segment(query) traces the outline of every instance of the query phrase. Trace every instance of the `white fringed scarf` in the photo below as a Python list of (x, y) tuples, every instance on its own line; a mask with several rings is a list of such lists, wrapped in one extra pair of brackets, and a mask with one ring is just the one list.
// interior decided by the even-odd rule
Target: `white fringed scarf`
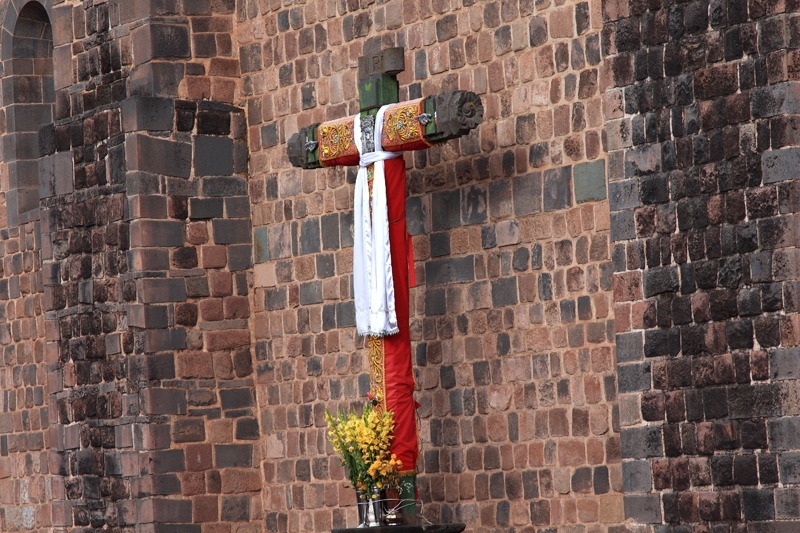
[[(354, 125), (354, 137), (360, 156), (360, 166), (355, 184), (354, 227), (354, 249), (353, 266), (357, 332), (361, 335), (367, 335), (381, 337), (399, 332), (396, 315), (391, 252), (390, 247), (386, 187), (383, 161), (403, 156), (401, 152), (382, 152), (381, 135), (385, 110), (389, 106), (383, 106), (377, 113), (374, 126), (375, 152), (364, 153), (360, 117), (356, 117)], [(374, 164), (371, 215), (367, 166)]]

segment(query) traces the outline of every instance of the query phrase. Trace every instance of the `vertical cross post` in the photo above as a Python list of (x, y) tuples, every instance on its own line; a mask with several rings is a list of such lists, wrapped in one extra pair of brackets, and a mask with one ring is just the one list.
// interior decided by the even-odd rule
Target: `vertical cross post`
[[(358, 88), (359, 92), (360, 114), (362, 121), (362, 131), (370, 131), (374, 134), (374, 117), (382, 106), (399, 102), (399, 83), (396, 76), (405, 69), (403, 48), (389, 48), (381, 51), (371, 56), (362, 56), (359, 60), (359, 77)], [(401, 477), (399, 498), (410, 502), (416, 499), (416, 475), (412, 474)], [(374, 140), (368, 133), (364, 140), (365, 144), (364, 151), (371, 151), (375, 149)], [(404, 512), (407, 517), (415, 515), (415, 503), (407, 503), (404, 507)], [(415, 469), (415, 465), (404, 465), (404, 471)], [(402, 260), (398, 258), (393, 260)]]

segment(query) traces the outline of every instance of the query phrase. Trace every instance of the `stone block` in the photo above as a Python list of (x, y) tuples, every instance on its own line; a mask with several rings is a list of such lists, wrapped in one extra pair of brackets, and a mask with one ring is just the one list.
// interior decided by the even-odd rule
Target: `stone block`
[(337, 250), (340, 248), (339, 241), (339, 225), (338, 214), (323, 215), (321, 218), (321, 227), (322, 249), (325, 250)]
[(122, 102), (122, 113), (123, 131), (127, 133), (141, 131), (172, 131), (174, 120), (174, 100), (169, 98), (162, 98), (134, 96)]
[(559, 168), (547, 170), (543, 174), (543, 207), (544, 211), (551, 211), (568, 208), (572, 205), (572, 166), (565, 166)]
[(661, 523), (661, 507), (659, 494), (648, 494), (644, 495), (624, 495), (624, 513), (626, 519), (632, 519), (637, 523), (646, 524)]
[(244, 467), (252, 467), (253, 446), (249, 444), (241, 445), (214, 445), (215, 457), (215, 468)]
[(221, 198), (189, 198), (189, 214), (191, 219), (209, 219), (222, 218), (224, 215), (224, 200)]
[(42, 158), (39, 162), (38, 172), (39, 178), (39, 194), (40, 198), (46, 198), (54, 196), (60, 196), (72, 193), (74, 189), (73, 182), (73, 162), (71, 152), (61, 152), (56, 154)]
[(764, 184), (774, 183), (783, 181), (797, 179), (796, 169), (800, 167), (800, 147), (790, 147), (779, 150), (766, 151), (762, 155), (762, 178)]
[(186, 419), (179, 419), (174, 422), (172, 426), (172, 437), (175, 443), (196, 442), (200, 442), (205, 440), (205, 430), (204, 421), (200, 418), (190, 418)]
[(769, 357), (770, 361), (770, 375), (772, 379), (777, 381), (788, 380), (792, 380), (800, 378), (800, 348), (796, 347), (786, 347), (784, 348), (778, 348), (770, 351)]
[(768, 432), (768, 437), (770, 450), (777, 451), (800, 450), (800, 417), (783, 417), (767, 421)]
[(643, 272), (643, 291), (645, 299), (659, 294), (678, 291), (680, 284), (677, 267), (665, 267), (648, 269)]
[(460, 190), (456, 189), (451, 191), (442, 191), (433, 193), (431, 197), (431, 207), (432, 213), (437, 213), (432, 218), (432, 231), (439, 231), (454, 228), (460, 226), (461, 222), (461, 217)]
[(251, 222), (247, 219), (218, 219), (212, 221), (214, 240), (216, 244), (227, 244), (252, 243)]
[(167, 197), (160, 195), (132, 195), (127, 197), (128, 207), (127, 219), (131, 220), (140, 218), (155, 219), (167, 219)]
[(749, 521), (766, 520), (774, 520), (775, 516), (775, 506), (773, 489), (764, 489), (760, 490), (742, 490), (742, 508), (744, 519)]
[(205, 333), (205, 349), (209, 351), (216, 351), (229, 350), (250, 345), (250, 334), (249, 330), (222, 330), (220, 331), (210, 331)]
[(542, 211), (542, 174), (538, 172), (516, 177), (512, 180), (514, 214), (518, 217), (540, 212)]
[[(244, 178), (232, 176), (214, 176), (201, 179), (202, 187), (202, 195), (209, 197), (227, 197), (248, 195), (247, 183)], [(250, 214), (244, 216), (238, 215), (232, 215), (229, 209), (228, 218), (243, 218)], [(233, 199), (226, 199), (227, 202)]]
[(223, 389), (219, 391), (222, 409), (224, 410), (235, 409), (240, 409), (254, 406), (253, 392), (248, 388), (238, 388), (236, 389)]
[(511, 277), (509, 278), (503, 278), (492, 281), (492, 303), (493, 307), (502, 307), (510, 305), (514, 305), (518, 303), (517, 283), (517, 277)]
[[(461, 223), (465, 225), (486, 223), (488, 217), (487, 208), (487, 188), (486, 184), (477, 184), (469, 187), (465, 187), (460, 190)], [(413, 213), (414, 217), (408, 220), (413, 220), (416, 224), (410, 224), (409, 233), (414, 227), (414, 235), (424, 233), (424, 219), (427, 214), (427, 205), (422, 203), (422, 198), (418, 197), (407, 201), (409, 213)]]
[(636, 461), (622, 461), (622, 473), (623, 491), (626, 493), (649, 493), (652, 489), (652, 477), (650, 461), (646, 460), (640, 460)]
[(169, 251), (165, 249), (136, 249), (127, 251), (127, 258), (130, 271), (156, 271), (169, 270), (170, 266), (169, 259)]
[(474, 257), (472, 255), (464, 257), (447, 259), (432, 260), (425, 263), (426, 279), (427, 286), (446, 285), (450, 284), (472, 282), (475, 278), (475, 272)]
[(611, 240), (614, 241), (633, 240), (636, 236), (636, 230), (635, 219), (633, 210), (622, 211), (610, 213), (611, 233)]
[(631, 332), (616, 335), (616, 347), (617, 363), (623, 363), (641, 361), (644, 357), (642, 332)]
[(184, 328), (171, 328), (173, 329), (147, 330), (144, 333), (144, 348), (147, 353), (154, 353), (164, 351), (180, 349), (185, 349), (186, 335)]
[(599, 201), (607, 198), (605, 172), (605, 160), (599, 160), (597, 161), (575, 165), (573, 169), (573, 184), (575, 191), (575, 199), (576, 203), (581, 203), (589, 201)]
[(141, 523), (159, 522), (160, 523), (190, 523), (192, 520), (192, 502), (188, 500), (148, 499), (143, 499), (138, 501), (138, 515)]
[(194, 162), (194, 168), (195, 176), (230, 176), (233, 172), (233, 142), (230, 138), (210, 136), (196, 136), (194, 139), (194, 149), (195, 153)]
[(629, 179), (620, 181), (613, 181), (608, 184), (609, 207), (611, 211), (622, 211), (620, 210), (635, 208), (639, 206), (639, 179)]
[(645, 363), (617, 365), (617, 373), (619, 392), (623, 393), (650, 390), (651, 386), (651, 371), (650, 364), (646, 362)]
[(178, 389), (171, 389), (157, 388), (156, 387), (144, 389), (141, 394), (143, 399), (144, 410), (146, 414), (163, 415), (169, 414), (180, 415), (185, 415), (187, 411), (186, 391)]
[(220, 516), (222, 521), (239, 522), (247, 522), (250, 518), (250, 496), (246, 495), (222, 497)]
[(292, 233), (292, 250), (295, 255), (306, 255), (319, 252), (321, 248), (320, 220), (317, 218), (312, 218), (292, 223), (291, 229)]
[(642, 459), (652, 457), (663, 457), (662, 428), (658, 426), (650, 426), (648, 427), (622, 428), (620, 433), (621, 451), (621, 455), (623, 459)]
[(229, 270), (233, 272), (251, 269), (253, 266), (253, 246), (249, 245), (231, 245), (227, 247), (228, 262)]
[(800, 82), (793, 81), (774, 84), (764, 87), (754, 88), (751, 92), (750, 106), (752, 118), (757, 119), (770, 118), (779, 115), (792, 114), (796, 114), (800, 113)]
[(250, 200), (248, 196), (239, 196), (237, 197), (231, 197), (225, 198), (226, 214), (228, 218), (250, 218)]
[[(269, 227), (260, 227), (253, 230), (254, 251), (255, 261), (257, 263), (263, 263), (269, 261)], [(338, 219), (337, 221), (337, 228), (338, 226)]]
[(144, 305), (130, 305), (128, 308), (128, 322), (130, 326), (141, 328), (145, 328), (160, 329), (168, 327), (168, 310), (167, 306)]
[(191, 175), (192, 146), (188, 143), (151, 137), (140, 134), (134, 134), (127, 137), (126, 142), (126, 161), (128, 170), (135, 170), (176, 177), (187, 178)]
[(131, 32), (132, 36), (133, 51), (137, 66), (155, 59), (187, 58), (191, 56), (191, 45), (188, 25), (178, 24), (158, 24), (151, 22), (138, 27)]
[(186, 285), (184, 279), (180, 278), (142, 278), (137, 281), (137, 296), (139, 302), (148, 304), (153, 303), (179, 302), (186, 301), (187, 297), (186, 292)]
[(800, 489), (794, 488), (779, 488), (775, 490), (775, 517), (780, 520), (785, 519), (800, 518)]

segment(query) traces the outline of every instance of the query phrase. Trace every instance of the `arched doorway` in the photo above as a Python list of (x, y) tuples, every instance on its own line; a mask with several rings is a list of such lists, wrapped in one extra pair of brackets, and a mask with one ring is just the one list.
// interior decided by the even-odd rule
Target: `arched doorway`
[(7, 165), (8, 183), (6, 197), (7, 220), (9, 228), (39, 219), (39, 163), (40, 151), (38, 131), (41, 125), (52, 124), (55, 99), (53, 69), (53, 41), (52, 28), (45, 8), (39, 3), (34, 1), (26, 4), (21, 10), (14, 30), (11, 57), (4, 62), (3, 94), (6, 119), (6, 134), (3, 140), (3, 158)]

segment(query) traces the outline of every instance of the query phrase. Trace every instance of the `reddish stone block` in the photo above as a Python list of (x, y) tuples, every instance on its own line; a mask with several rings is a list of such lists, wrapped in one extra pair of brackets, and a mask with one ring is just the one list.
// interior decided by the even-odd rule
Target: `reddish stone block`
[(201, 247), (201, 259), (203, 268), (224, 268), (227, 263), (227, 254), (225, 246), (215, 245), (209, 245)]
[(219, 496), (208, 495), (206, 496), (197, 496), (192, 498), (193, 508), (193, 523), (198, 523), (215, 522), (219, 520)]
[[(228, 350), (243, 346), (250, 345), (250, 334), (249, 330), (223, 330), (221, 331), (214, 331), (204, 332), (206, 350), (213, 352), (215, 351)], [(216, 359), (215, 366), (216, 368)]]
[(223, 307), (223, 298), (207, 298), (209, 299), (204, 299), (199, 302), (199, 311), (201, 320), (206, 321), (216, 321), (223, 320), (224, 316)]
[(248, 298), (244, 296), (234, 296), (230, 297), (226, 297), (223, 301), (225, 319), (237, 319), (248, 318), (250, 315), (250, 311)]
[(212, 272), (208, 274), (210, 290), (212, 296), (217, 297), (230, 296), (232, 293), (232, 275), (228, 272)]
[(184, 352), (177, 355), (177, 370), (180, 377), (186, 379), (204, 379), (213, 378), (214, 375), (211, 354), (206, 352)]

